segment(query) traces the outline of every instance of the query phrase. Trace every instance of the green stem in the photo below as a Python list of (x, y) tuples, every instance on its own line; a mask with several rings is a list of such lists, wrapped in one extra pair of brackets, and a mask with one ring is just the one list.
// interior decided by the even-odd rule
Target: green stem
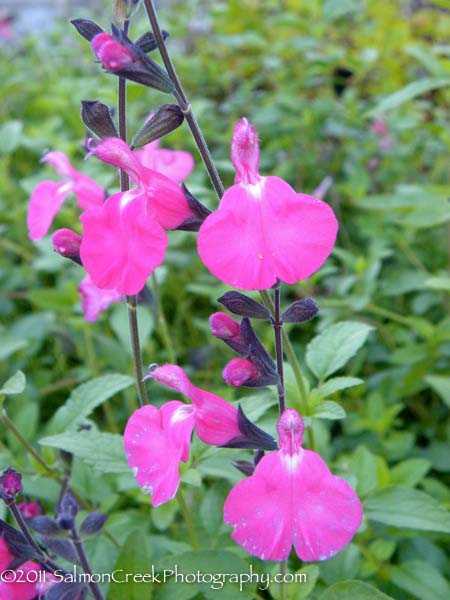
[(104, 600), (104, 597), (98, 584), (92, 580), (92, 575), (93, 573), (88, 560), (87, 556), (85, 552), (84, 547), (79, 536), (76, 528), (74, 527), (71, 531), (71, 537), (81, 564), (83, 568), (84, 573), (90, 575), (88, 585), (93, 595), (96, 600)]
[(280, 568), (282, 576), (283, 576), (282, 581), (280, 585), (280, 600), (285, 600), (286, 596), (286, 584), (287, 564), (287, 560), (285, 560), (280, 563)]
[(181, 489), (179, 488), (176, 496), (179, 506), (180, 510), (186, 525), (188, 531), (191, 544), (195, 551), (199, 549), (199, 544), (195, 529), (191, 517), (188, 507)]
[(152, 273), (152, 281), (156, 305), (157, 319), (159, 327), (159, 332), (164, 343), (166, 349), (168, 361), (172, 364), (176, 364), (177, 360), (176, 353), (171, 337), (163, 309), (159, 293), (159, 288), (155, 272)]
[(44, 459), (30, 444), (16, 427), (14, 423), (10, 419), (7, 414), (4, 408), (1, 419), (5, 425), (21, 443), (31, 456), (43, 467), (45, 471), (53, 476), (57, 475), (56, 470), (49, 465), (47, 463)]
[(136, 386), (138, 391), (138, 397), (140, 405), (144, 406), (148, 401), (147, 393), (145, 385), (143, 381), (143, 366), (140, 348), (139, 334), (137, 316), (137, 297), (133, 295), (127, 297), (128, 312), (130, 332), (134, 367), (135, 373)]

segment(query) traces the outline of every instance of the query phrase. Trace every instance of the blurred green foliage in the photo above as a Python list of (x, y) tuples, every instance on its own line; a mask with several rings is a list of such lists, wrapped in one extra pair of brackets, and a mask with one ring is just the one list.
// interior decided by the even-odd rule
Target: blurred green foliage
[[(443, 600), (449, 597), (444, 549), (449, 492), (448, 409), (450, 402), (450, 342), (448, 254), (450, 181), (448, 172), (450, 52), (448, 37), (450, 14), (442, 1), (414, 10), (415, 2), (383, 0), (269, 0), (187, 1), (161, 11), (162, 26), (170, 31), (169, 48), (226, 185), (234, 178), (228, 155), (231, 131), (238, 117), (247, 116), (260, 130), (262, 172), (283, 176), (298, 190), (310, 193), (328, 175), (335, 181), (327, 197), (339, 218), (339, 242), (331, 258), (313, 278), (290, 288), (283, 301), (313, 294), (320, 306), (319, 318), (307, 325), (290, 327), (291, 340), (308, 377), (310, 415), (305, 415), (315, 434), (318, 450), (357, 490), (365, 504), (366, 521), (351, 545), (332, 560), (305, 568), (293, 557), (287, 568), (308, 573), (308, 584), (286, 586), (288, 599), (381, 598)], [(28, 240), (25, 223), (27, 200), (36, 183), (55, 174), (38, 162), (46, 148), (66, 151), (75, 166), (112, 190), (117, 186), (114, 171), (93, 159), (83, 162), (83, 127), (79, 117), (81, 99), (97, 99), (114, 106), (118, 80), (101, 73), (88, 46), (65, 22), (48, 38), (31, 37), (2, 43), (0, 107), (0, 275), (1, 281), (0, 384), (21, 370), (27, 375), (24, 392), (16, 380), (1, 387), (9, 417), (51, 465), (59, 465), (54, 445), (76, 452), (73, 488), (89, 502), (108, 514), (108, 536), (85, 542), (90, 558), (98, 573), (129, 564), (129, 548), (142, 547), (143, 557), (163, 568), (228, 572), (247, 572), (250, 562), (258, 572), (279, 572), (280, 566), (255, 560), (234, 544), (222, 520), (222, 504), (231, 484), (241, 476), (230, 466), (237, 453), (208, 448), (194, 441), (190, 463), (182, 467), (184, 491), (198, 536), (199, 550), (193, 550), (177, 501), (155, 509), (137, 488), (120, 452), (120, 434), (136, 401), (134, 386), (112, 389), (96, 402), (95, 381), (82, 416), (92, 424), (91, 434), (55, 428), (55, 413), (76, 386), (107, 373), (132, 374), (125, 306), (115, 305), (93, 325), (83, 321), (77, 290), (82, 270), (53, 254), (48, 238), (35, 245)], [(157, 273), (162, 303), (179, 363), (189, 371), (196, 383), (230, 400), (240, 399), (249, 415), (272, 431), (276, 413), (274, 392), (265, 389), (257, 394), (227, 389), (219, 374), (232, 353), (208, 334), (207, 316), (219, 308), (216, 299), (227, 289), (208, 274), (195, 254), (195, 234), (174, 232), (164, 266)], [(306, 345), (316, 333), (327, 336), (340, 321), (356, 321), (366, 328), (367, 341), (322, 378)], [(3, 426), (0, 432), (0, 468), (11, 464), (24, 473), (26, 492), (52, 511), (59, 487)], [(143, 352), (147, 363), (168, 361), (157, 310), (141, 307)], [(186, 128), (181, 128), (163, 143), (192, 151), (198, 164), (187, 186), (212, 208), (217, 204)], [(167, 100), (158, 93), (131, 84), (128, 92), (130, 138), (151, 110)], [(153, 586), (155, 598), (189, 598), (236, 597), (233, 585), (216, 592), (207, 585)], [(75, 203), (68, 200), (55, 225), (79, 228)], [(149, 384), (150, 399), (159, 404), (173, 395), (155, 384)], [(139, 591), (115, 586), (109, 597), (134, 598)], [(296, 405), (296, 391), (289, 369), (287, 373), (288, 404)], [(258, 597), (281, 599), (283, 591), (274, 584)], [(142, 9), (136, 17), (135, 36), (148, 28)], [(270, 347), (271, 330), (258, 326), (258, 332)], [(250, 584), (239, 597), (257, 597)], [(384, 133), (377, 133), (371, 125), (383, 122)], [(54, 435), (67, 437), (55, 444)]]

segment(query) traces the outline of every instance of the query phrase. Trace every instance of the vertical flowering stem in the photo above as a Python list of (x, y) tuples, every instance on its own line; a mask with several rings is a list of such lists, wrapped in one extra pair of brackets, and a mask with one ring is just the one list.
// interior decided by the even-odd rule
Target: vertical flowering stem
[(272, 323), (274, 331), (275, 343), (276, 361), (279, 380), (278, 386), (279, 410), (280, 416), (284, 411), (286, 406), (285, 403), (284, 378), (283, 367), (283, 351), (282, 328), (282, 322), (280, 314), (280, 285), (279, 281), (274, 289), (274, 315), (272, 319)]
[(174, 96), (183, 112), (207, 171), (219, 199), (224, 195), (224, 188), (221, 180), (208, 148), (207, 144), (193, 112), (189, 101), (185, 93), (166, 47), (154, 5), (153, 0), (144, 0), (145, 6), (161, 57), (168, 73), (175, 87)]
[[(133, 295), (127, 297), (127, 304), (130, 334), (132, 349), (133, 361), (135, 373), (136, 385), (138, 393), (139, 404), (142, 406), (148, 402), (147, 394), (145, 386), (143, 382), (143, 368), (140, 344), (137, 314), (137, 296)], [(119, 136), (123, 141), (127, 142), (126, 95), (126, 79), (119, 76), (118, 91), (118, 106), (119, 128)], [(129, 190), (129, 178), (127, 173), (121, 169), (120, 172), (120, 187), (122, 192)], [(128, 35), (129, 24), (129, 20), (124, 21), (124, 32)]]
[(84, 573), (90, 575), (88, 585), (93, 595), (96, 600), (104, 600), (104, 597), (98, 584), (94, 581), (92, 577), (93, 573), (88, 560), (87, 556), (85, 552), (84, 547), (79, 536), (77, 529), (74, 527), (71, 531), (71, 538), (75, 547), (77, 554), (83, 569)]

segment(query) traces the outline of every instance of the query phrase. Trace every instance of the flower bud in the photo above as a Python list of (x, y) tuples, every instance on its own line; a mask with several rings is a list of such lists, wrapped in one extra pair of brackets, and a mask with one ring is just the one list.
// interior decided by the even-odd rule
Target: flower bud
[(61, 501), (58, 512), (57, 517), (57, 521), (60, 528), (68, 530), (73, 528), (75, 524), (75, 518), (78, 512), (78, 504), (76, 500), (70, 491), (67, 491)]
[(258, 376), (258, 371), (251, 360), (242, 358), (234, 358), (226, 365), (222, 373), (223, 380), (230, 385), (237, 387), (244, 385), (250, 380)]
[(238, 322), (226, 313), (220, 312), (216, 312), (210, 316), (209, 321), (212, 335), (220, 339), (228, 339), (239, 338), (240, 332), (240, 326)]
[(115, 40), (110, 34), (104, 33), (99, 33), (91, 40), (91, 46), (95, 54), (106, 70), (114, 72), (133, 63), (135, 58), (131, 51), (123, 45)]
[(318, 304), (311, 298), (306, 298), (304, 299), (298, 300), (293, 303), (283, 312), (282, 317), (283, 322), (292, 323), (299, 323), (308, 321), (314, 318), (318, 312)]
[(19, 502), (17, 506), (22, 515), (26, 519), (30, 519), (39, 516), (43, 514), (42, 508), (38, 502), (24, 500), (26, 501)]
[(238, 315), (251, 318), (266, 319), (270, 319), (270, 313), (268, 309), (258, 302), (239, 292), (232, 291), (226, 293), (218, 299), (218, 302), (222, 304), (231, 312)]
[(82, 100), (82, 106), (81, 117), (87, 128), (100, 138), (115, 137), (119, 137), (117, 130), (111, 116), (110, 109), (104, 104), (98, 101), (94, 101)]
[(22, 475), (10, 467), (8, 467), (2, 474), (0, 477), (0, 496), (6, 503), (13, 502), (18, 495), (21, 494), (23, 488), (22, 485)]
[(163, 104), (156, 112), (142, 127), (134, 137), (131, 146), (135, 148), (141, 147), (164, 136), (178, 128), (182, 123), (184, 119), (184, 115), (178, 105), (170, 104)]
[(56, 252), (62, 256), (67, 258), (81, 265), (80, 252), (80, 247), (82, 239), (80, 235), (69, 229), (59, 229), (52, 236), (52, 242), (55, 253)]

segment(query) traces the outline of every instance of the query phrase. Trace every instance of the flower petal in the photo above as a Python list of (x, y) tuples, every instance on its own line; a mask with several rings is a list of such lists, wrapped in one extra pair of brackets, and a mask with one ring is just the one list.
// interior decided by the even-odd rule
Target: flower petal
[(180, 186), (166, 176), (154, 171), (142, 167), (143, 171), (143, 177), (142, 182), (144, 185), (148, 200), (148, 210), (160, 224), (165, 229), (174, 229), (180, 225), (192, 214), (184, 194)]
[(188, 459), (189, 442), (194, 424), (193, 409), (178, 401), (173, 401), (166, 404), (160, 409), (150, 405), (146, 405), (134, 412), (127, 424), (124, 435), (124, 442), (127, 459), (130, 466), (140, 487), (151, 493), (152, 505), (157, 506), (172, 499), (176, 493), (180, 482), (179, 467), (179, 461)]
[(67, 155), (65, 153), (58, 151), (53, 151), (45, 154), (41, 160), (42, 162), (46, 162), (52, 166), (60, 176), (61, 176), (71, 180), (74, 170)]
[(125, 171), (135, 183), (139, 183), (143, 175), (143, 168), (136, 156), (125, 142), (119, 138), (106, 138), (98, 143), (92, 153), (96, 155), (100, 160), (106, 163), (111, 164)]
[(72, 184), (68, 182), (57, 183), (47, 180), (38, 184), (32, 193), (28, 207), (27, 218), (27, 224), (30, 239), (34, 240), (38, 240), (46, 235), (52, 223), (54, 218), (59, 211), (65, 199), (72, 189)]
[(226, 191), (218, 210), (209, 215), (200, 229), (198, 239), (199, 255), (212, 274), (231, 286), (241, 289), (269, 289), (278, 279), (291, 284), (308, 277), (322, 265), (332, 250), (336, 237), (338, 224), (332, 210), (328, 205), (309, 196), (298, 194), (284, 181), (276, 177), (266, 177), (253, 184), (236, 184)]
[(142, 165), (149, 169), (160, 173), (177, 183), (184, 181), (192, 171), (194, 167), (194, 160), (192, 156), (189, 152), (176, 150), (164, 149), (159, 149), (159, 140), (146, 145), (140, 150), (135, 153)]
[(96, 286), (108, 290), (114, 289), (120, 294), (137, 294), (144, 286), (149, 275), (163, 261), (167, 242), (166, 234), (159, 224), (148, 214), (146, 196), (129, 192), (113, 195), (101, 206), (89, 209), (79, 217), (83, 224), (83, 237), (80, 249), (80, 254), (82, 262)]
[(96, 181), (80, 172), (79, 172), (74, 169), (72, 174), (73, 186), (72, 192), (76, 195), (79, 207), (83, 210), (85, 210), (94, 206), (101, 205), (105, 201), (106, 195), (105, 191)]
[(125, 297), (114, 290), (105, 290), (97, 287), (93, 282), (89, 275), (86, 275), (80, 284), (78, 289), (82, 299), (82, 308), (86, 321), (93, 322), (97, 319), (100, 313), (108, 308), (113, 302), (118, 302)]

